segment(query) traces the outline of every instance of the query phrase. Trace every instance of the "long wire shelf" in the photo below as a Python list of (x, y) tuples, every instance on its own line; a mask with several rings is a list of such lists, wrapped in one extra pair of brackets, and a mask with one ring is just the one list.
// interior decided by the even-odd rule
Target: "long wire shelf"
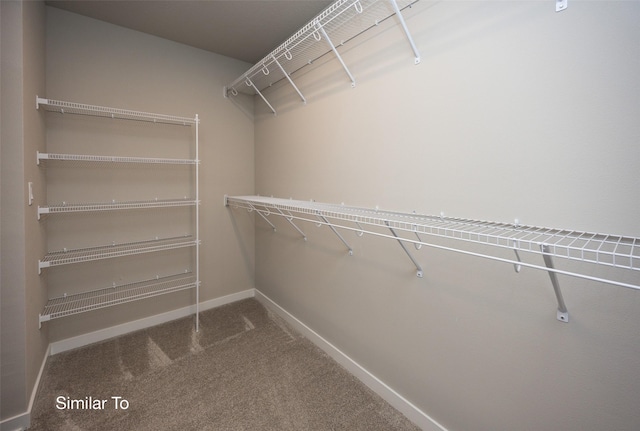
[(39, 317), (39, 324), (50, 320), (130, 302), (184, 290), (192, 289), (198, 287), (198, 281), (188, 270), (183, 273), (162, 277), (94, 290), (50, 299), (47, 303)]
[(230, 94), (236, 96), (239, 92), (260, 95), (275, 114), (275, 110), (260, 92), (266, 88), (283, 79), (287, 79), (305, 103), (306, 99), (290, 77), (293, 73), (310, 64), (322, 56), (332, 51), (340, 62), (354, 87), (355, 80), (335, 47), (346, 43), (355, 37), (394, 15), (397, 16), (414, 53), (416, 65), (420, 62), (420, 56), (402, 16), (402, 10), (419, 0), (337, 0), (238, 78), (224, 88), (223, 93), (226, 98)]
[(43, 162), (75, 162), (82, 163), (133, 164), (146, 164), (153, 165), (157, 164), (164, 165), (194, 165), (198, 164), (198, 160), (192, 159), (166, 158), (133, 157), (123, 156), (89, 155), (50, 153), (45, 153), (37, 152), (37, 158), (36, 162), (39, 166)]
[[(418, 248), (425, 246), (513, 264), (518, 273), (523, 266), (548, 271), (559, 302), (558, 320), (568, 321), (568, 317), (560, 291), (556, 275), (561, 274), (623, 287), (640, 290), (640, 274), (631, 276), (632, 282), (591, 275), (591, 271), (563, 270), (555, 267), (552, 259), (557, 258), (631, 271), (633, 275), (640, 270), (640, 238), (625, 236), (467, 219), (396, 212), (315, 202), (257, 196), (225, 196), (225, 205), (257, 212), (275, 231), (275, 226), (267, 218), (272, 215), (283, 217), (306, 239), (306, 235), (292, 221), (297, 220), (328, 226), (332, 229), (352, 254), (352, 248), (336, 229), (354, 231), (359, 235), (368, 234), (397, 240), (418, 269), (418, 276), (422, 276), (422, 268), (404, 244), (413, 244)], [(483, 250), (479, 251), (464, 247), (464, 243), (486, 246), (493, 248), (511, 250), (515, 258), (508, 258), (501, 254)], [(544, 265), (521, 261), (520, 251), (543, 256)], [(454, 240), (444, 242), (435, 239)], [(398, 232), (405, 233), (403, 238)]]
[(152, 240), (106, 245), (76, 249), (67, 249), (47, 253), (38, 263), (39, 273), (45, 268), (56, 266), (87, 262), (91, 261), (135, 255), (195, 246), (198, 245), (198, 240), (195, 240), (189, 235), (166, 238), (157, 238)]
[(68, 203), (64, 202), (53, 205), (38, 207), (38, 220), (42, 215), (51, 214), (110, 211), (140, 209), (170, 208), (175, 207), (196, 206), (198, 202), (192, 199), (168, 199), (160, 200), (160, 199), (140, 201), (130, 201), (116, 202), (116, 201), (101, 203)]
[(161, 114), (152, 113), (115, 108), (91, 105), (73, 102), (63, 101), (36, 97), (36, 109), (41, 107), (46, 110), (63, 114), (70, 114), (96, 116), (117, 119), (132, 120), (167, 124), (189, 126), (199, 122), (198, 115), (192, 118)]

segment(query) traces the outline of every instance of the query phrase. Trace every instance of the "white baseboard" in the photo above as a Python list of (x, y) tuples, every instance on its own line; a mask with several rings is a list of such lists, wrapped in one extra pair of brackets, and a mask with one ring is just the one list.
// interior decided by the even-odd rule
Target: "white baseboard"
[[(69, 338), (51, 343), (50, 348), (50, 354), (52, 355), (84, 346), (143, 329), (151, 327), (174, 320), (189, 316), (195, 314), (195, 305), (192, 305), (164, 313), (133, 321), (74, 337)], [(240, 300), (253, 297), (254, 295), (254, 289), (247, 289), (247, 290), (227, 295), (222, 297), (200, 302), (199, 309), (201, 312)]]
[(390, 387), (360, 365), (335, 346), (321, 336), (265, 295), (256, 289), (254, 297), (266, 307), (284, 319), (297, 330), (321, 349), (382, 398), (399, 411), (415, 424), (425, 431), (447, 431), (445, 428)]
[(30, 426), (31, 418), (31, 413), (33, 406), (39, 387), (42, 376), (43, 375), (47, 359), (50, 355), (51, 346), (49, 345), (44, 355), (39, 372), (36, 379), (31, 395), (27, 411), (19, 415), (0, 421), (0, 431), (20, 431), (25, 430)]

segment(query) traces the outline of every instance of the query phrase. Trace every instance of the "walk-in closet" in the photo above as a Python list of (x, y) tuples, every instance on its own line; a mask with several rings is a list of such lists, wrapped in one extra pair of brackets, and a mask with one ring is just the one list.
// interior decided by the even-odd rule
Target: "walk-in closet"
[(489, 431), (501, 430), (634, 431), (640, 429), (640, 199), (640, 1), (534, 0), (512, 1), (343, 0), (273, 1), (35, 1), (1, 0), (1, 373), (0, 430), (380, 430)]

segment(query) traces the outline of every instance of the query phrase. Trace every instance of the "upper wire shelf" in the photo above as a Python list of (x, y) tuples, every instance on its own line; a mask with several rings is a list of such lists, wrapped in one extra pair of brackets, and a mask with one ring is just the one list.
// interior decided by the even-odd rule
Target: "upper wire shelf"
[(304, 102), (307, 102), (302, 93), (295, 85), (290, 75), (329, 52), (333, 51), (345, 70), (354, 87), (355, 80), (335, 47), (340, 46), (367, 30), (376, 26), (393, 15), (397, 16), (414, 53), (416, 65), (420, 62), (420, 56), (401, 14), (401, 10), (417, 2), (419, 0), (337, 0), (238, 78), (224, 88), (224, 96), (236, 95), (240, 92), (260, 95), (275, 114), (275, 110), (261, 93), (262, 90), (286, 78)]
[(85, 115), (139, 121), (187, 126), (200, 123), (197, 115), (193, 118), (151, 113), (122, 109), (83, 104), (74, 102), (62, 101), (36, 97), (36, 109), (42, 107), (46, 110), (64, 114), (66, 113), (70, 114)]
[(37, 164), (39, 165), (44, 161), (76, 162), (83, 163), (130, 164), (142, 164), (183, 165), (193, 165), (198, 164), (198, 160), (192, 159), (158, 158), (140, 157), (118, 156), (92, 155), (65, 154), (51, 153), (43, 153), (37, 152)]
[[(299, 220), (329, 227), (349, 250), (349, 254), (353, 254), (353, 249), (337, 229), (352, 231), (359, 236), (365, 234), (397, 240), (417, 268), (417, 276), (422, 277), (423, 270), (404, 243), (414, 244), (416, 249), (425, 246), (512, 264), (518, 273), (522, 267), (544, 270), (549, 274), (558, 302), (557, 320), (568, 322), (569, 317), (556, 275), (561, 274), (632, 289), (640, 290), (640, 274), (636, 276), (640, 270), (640, 238), (625, 236), (467, 219), (396, 212), (332, 204), (257, 196), (225, 196), (225, 205), (256, 213), (275, 230), (276, 226), (267, 219), (271, 215), (283, 217), (306, 239), (306, 235), (293, 221)], [(557, 258), (632, 271), (631, 282), (609, 277), (596, 277), (587, 269), (569, 270), (559, 269), (554, 266), (553, 258)], [(539, 264), (521, 261), (520, 251), (541, 255), (545, 264)], [(513, 258), (505, 257), (503, 253), (490, 252), (492, 248), (511, 250)], [(485, 246), (478, 252), (464, 243)]]
[(117, 201), (98, 203), (69, 203), (63, 202), (58, 204), (41, 207), (38, 207), (38, 219), (45, 214), (52, 214), (107, 211), (122, 210), (142, 209), (165, 208), (191, 206), (196, 206), (198, 202), (196, 200), (184, 198), (185, 199), (157, 199), (141, 201), (125, 201), (117, 202)]

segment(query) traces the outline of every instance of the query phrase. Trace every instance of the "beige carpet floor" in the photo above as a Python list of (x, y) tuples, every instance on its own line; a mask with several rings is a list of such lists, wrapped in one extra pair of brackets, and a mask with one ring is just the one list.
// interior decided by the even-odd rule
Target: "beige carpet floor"
[(195, 333), (193, 318), (182, 319), (75, 350), (54, 355), (48, 361), (32, 413), (32, 430), (111, 431), (154, 430), (417, 430), (415, 426), (314, 345), (252, 298), (200, 313), (200, 332)]

